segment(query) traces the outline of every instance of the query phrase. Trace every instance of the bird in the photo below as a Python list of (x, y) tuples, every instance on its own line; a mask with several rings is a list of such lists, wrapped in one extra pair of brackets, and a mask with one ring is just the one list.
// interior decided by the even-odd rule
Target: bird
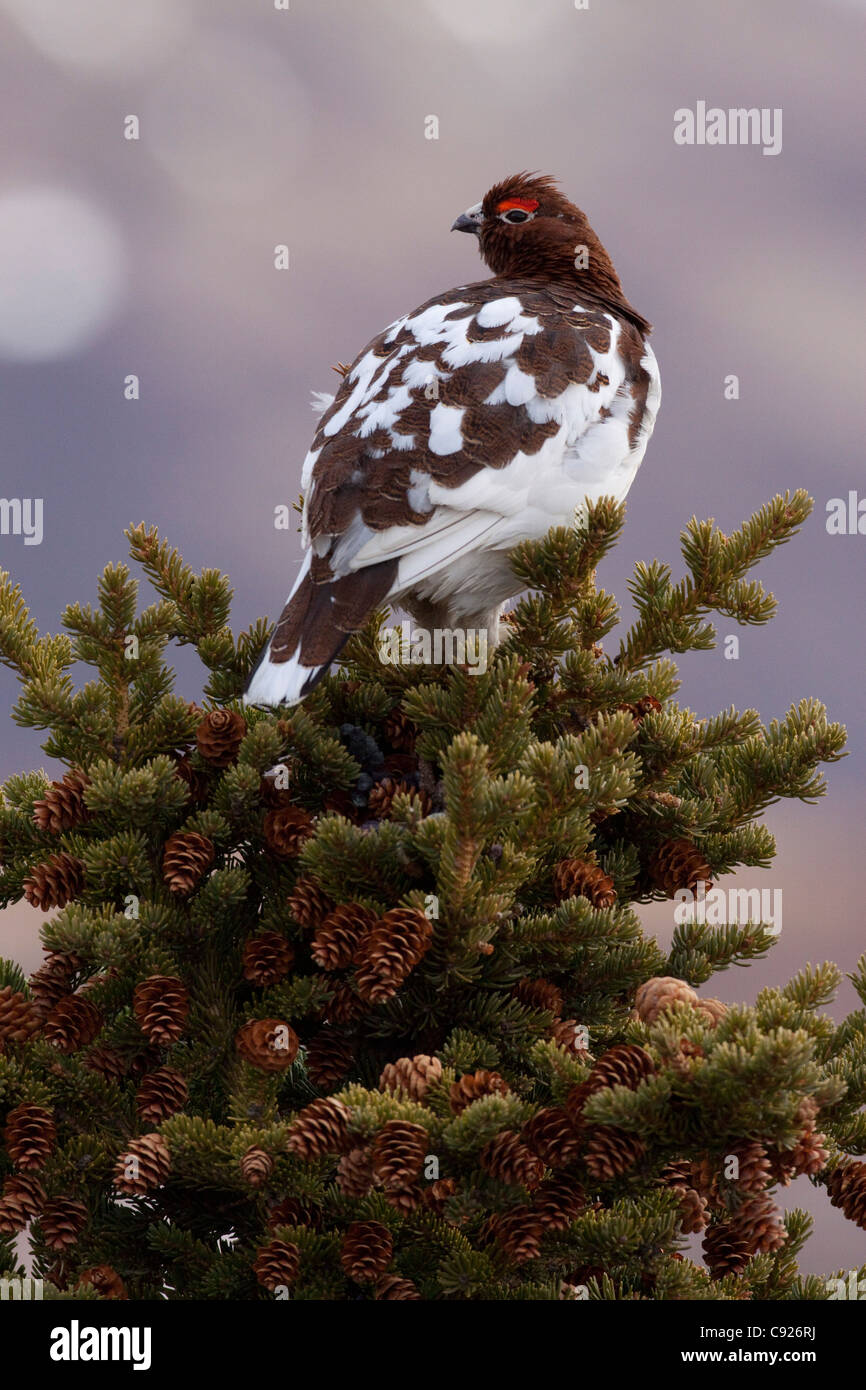
[(312, 690), (371, 612), (385, 604), (403, 609), (423, 629), (483, 634), (489, 646), (497, 645), (502, 607), (519, 587), (507, 558), (518, 542), (543, 537), (553, 526), (574, 525), (590, 502), (606, 496), (625, 498), (643, 458), (661, 399), (658, 364), (647, 339), (652, 326), (627, 300), (610, 257), (586, 218), (551, 175), (523, 172), (500, 181), (453, 222), (451, 229), (474, 236), (490, 277), (438, 294), (385, 328), (345, 367), (336, 394), (313, 393), (319, 426), (302, 468), (302, 565), (243, 698), (247, 704), (268, 707), (297, 704)]

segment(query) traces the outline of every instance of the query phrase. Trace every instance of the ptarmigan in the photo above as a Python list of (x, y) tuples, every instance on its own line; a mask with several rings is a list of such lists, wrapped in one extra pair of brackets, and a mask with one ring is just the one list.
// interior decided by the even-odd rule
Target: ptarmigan
[(587, 501), (606, 495), (624, 499), (643, 457), (661, 398), (657, 361), (645, 338), (651, 326), (627, 301), (610, 258), (582, 212), (564, 197), (551, 177), (520, 174), (499, 183), (455, 221), (452, 228), (474, 234), (492, 277), (438, 295), (385, 329), (355, 358), (335, 396), (318, 397), (323, 413), (302, 473), (304, 562), (245, 697), (250, 704), (295, 703), (310, 691), (375, 605), (403, 606), (423, 629), (484, 630), (495, 645), (500, 607), (517, 587), (507, 554), (522, 539), (541, 537), (554, 525), (571, 525)]

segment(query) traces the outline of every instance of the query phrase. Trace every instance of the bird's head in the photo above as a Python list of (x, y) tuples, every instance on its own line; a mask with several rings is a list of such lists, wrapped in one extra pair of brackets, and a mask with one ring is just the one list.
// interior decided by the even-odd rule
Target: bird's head
[(623, 303), (622, 289), (610, 257), (582, 211), (565, 197), (552, 176), (520, 173), (494, 185), (480, 201), (458, 217), (451, 228), (477, 235), (482, 258), (496, 276), (539, 276), (576, 283), (605, 302)]

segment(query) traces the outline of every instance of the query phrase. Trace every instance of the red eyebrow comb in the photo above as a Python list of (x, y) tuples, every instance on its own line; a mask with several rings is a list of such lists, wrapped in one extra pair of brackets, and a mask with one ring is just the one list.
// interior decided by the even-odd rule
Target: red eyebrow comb
[(515, 208), (530, 212), (536, 211), (539, 205), (537, 200), (518, 198), (511, 198), (500, 202), (497, 206), (497, 211), (501, 212)]

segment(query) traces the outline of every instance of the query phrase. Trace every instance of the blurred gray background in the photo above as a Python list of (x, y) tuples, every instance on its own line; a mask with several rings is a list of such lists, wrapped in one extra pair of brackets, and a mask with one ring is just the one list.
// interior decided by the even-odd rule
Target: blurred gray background
[[(45, 500), (42, 544), (0, 535), (0, 563), (20, 581), (40, 629), (55, 630), (68, 600), (94, 600), (97, 574), (108, 560), (125, 558), (124, 526), (140, 519), (157, 524), (193, 566), (220, 566), (236, 584), (235, 627), (279, 610), (299, 556), (297, 534), (273, 528), (274, 507), (297, 498), (301, 462), (313, 431), (309, 391), (335, 389), (331, 363), (348, 360), (388, 322), (438, 291), (485, 274), (471, 239), (448, 235), (452, 219), (498, 179), (524, 168), (556, 174), (606, 242), (632, 303), (652, 321), (665, 394), (655, 435), (630, 496), (626, 537), (599, 577), (625, 603), (627, 578), (635, 559), (678, 561), (678, 531), (694, 512), (730, 529), (776, 491), (804, 485), (817, 501), (806, 531), (759, 571), (781, 604), (771, 628), (741, 629), (738, 661), (711, 652), (682, 660), (682, 700), (703, 716), (735, 703), (774, 718), (803, 695), (817, 695), (850, 730), (851, 757), (829, 770), (829, 796), (815, 808), (786, 803), (767, 816), (780, 847), (772, 870), (741, 874), (739, 885), (783, 890), (784, 931), (769, 961), (717, 977), (710, 990), (746, 1002), (809, 962), (831, 958), (850, 971), (864, 946), (861, 915), (864, 719), (863, 609), (866, 536), (827, 534), (826, 503), (859, 488), (865, 495), (862, 302), (863, 0), (731, 0), (723, 5), (681, 0), (592, 0), (585, 10), (566, 0), (293, 0), (286, 11), (265, 0), (0, 0), (0, 124), (5, 148), (0, 196), (0, 386), (4, 442), (0, 494)], [(707, 106), (783, 108), (783, 151), (771, 158), (753, 146), (678, 146), (673, 139), (675, 109)], [(866, 1257), (863, 1235), (802, 1180), (783, 1196), (816, 1212), (817, 1227), (802, 1264), (815, 1272), (858, 1266)], [(23, 903), (0, 917), (0, 952), (35, 965), (41, 916)], [(37, 736), (6, 721), (2, 724), (1, 776), (43, 764)], [(645, 911), (646, 924), (666, 942), (674, 926), (669, 904)], [(182, 661), (183, 694), (200, 694), (197, 662)], [(17, 682), (1, 671), (0, 707), (9, 710)], [(838, 1017), (856, 1004), (847, 981), (834, 1008)], [(274, 269), (274, 246), (289, 245), (290, 270)], [(126, 375), (140, 377), (140, 400), (124, 399)], [(724, 397), (728, 375), (739, 376), (739, 400)], [(138, 117), (139, 140), (123, 138), (128, 116)], [(438, 118), (438, 140), (424, 138), (430, 115)]]

